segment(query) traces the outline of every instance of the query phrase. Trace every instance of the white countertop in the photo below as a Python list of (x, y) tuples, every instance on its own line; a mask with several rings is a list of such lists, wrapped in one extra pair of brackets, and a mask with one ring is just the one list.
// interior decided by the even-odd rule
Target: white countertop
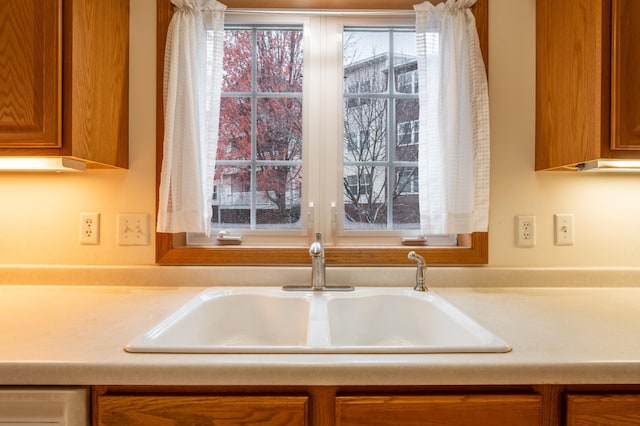
[(640, 287), (606, 288), (483, 287), (473, 288), (433, 288), (436, 292), (513, 346), (513, 352), (496, 354), (357, 354), (298, 354), (294, 355), (266, 354), (135, 354), (124, 352), (123, 347), (132, 338), (148, 329), (203, 289), (199, 287), (60, 286), (0, 285), (0, 385), (359, 385), (532, 384), (640, 384)]

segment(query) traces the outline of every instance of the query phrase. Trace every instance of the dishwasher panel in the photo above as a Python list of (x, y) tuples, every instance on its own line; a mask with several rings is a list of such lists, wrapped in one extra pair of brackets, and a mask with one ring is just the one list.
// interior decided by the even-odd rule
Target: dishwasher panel
[(0, 387), (0, 426), (89, 426), (89, 392), (87, 388), (79, 387)]

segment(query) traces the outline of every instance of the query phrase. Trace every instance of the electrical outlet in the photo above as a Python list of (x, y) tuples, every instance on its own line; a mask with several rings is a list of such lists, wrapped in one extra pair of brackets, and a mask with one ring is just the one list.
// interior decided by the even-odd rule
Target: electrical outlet
[(117, 224), (118, 233), (117, 237), (119, 245), (149, 245), (149, 215), (145, 213), (140, 214), (118, 214), (117, 218), (118, 226)]
[(535, 246), (535, 216), (516, 216), (515, 225), (515, 242), (516, 246), (521, 247), (531, 247)]
[(554, 239), (555, 245), (574, 245), (574, 235), (573, 214), (554, 214)]
[(95, 245), (99, 244), (99, 236), (100, 224), (99, 220), (100, 216), (99, 213), (89, 212), (80, 213), (80, 243), (86, 245)]

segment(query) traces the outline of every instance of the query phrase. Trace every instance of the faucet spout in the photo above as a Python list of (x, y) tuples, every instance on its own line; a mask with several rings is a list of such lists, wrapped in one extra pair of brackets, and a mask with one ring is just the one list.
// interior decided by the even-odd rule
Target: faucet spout
[(353, 291), (354, 287), (349, 285), (327, 286), (326, 283), (326, 273), (325, 250), (321, 240), (322, 236), (321, 233), (315, 233), (315, 241), (309, 246), (309, 253), (311, 257), (311, 285), (302, 286), (294, 285), (289, 285), (283, 286), (283, 290), (288, 291)]
[(310, 246), (309, 250), (312, 260), (312, 267), (311, 288), (314, 290), (322, 290), (325, 288), (326, 278), (326, 268), (324, 247), (321, 240), (321, 233), (315, 233), (315, 241)]

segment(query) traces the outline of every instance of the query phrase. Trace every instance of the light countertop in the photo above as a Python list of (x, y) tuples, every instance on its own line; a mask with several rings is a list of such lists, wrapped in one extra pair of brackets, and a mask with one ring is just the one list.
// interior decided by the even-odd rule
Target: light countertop
[(640, 384), (640, 288), (632, 287), (544, 288), (502, 287), (454, 288), (433, 288), (436, 292), (513, 346), (512, 352), (495, 354), (297, 354), (293, 355), (273, 354), (132, 354), (122, 350), (126, 343), (155, 324), (204, 289), (200, 287), (60, 286), (0, 285), (0, 385), (361, 385), (528, 384)]

